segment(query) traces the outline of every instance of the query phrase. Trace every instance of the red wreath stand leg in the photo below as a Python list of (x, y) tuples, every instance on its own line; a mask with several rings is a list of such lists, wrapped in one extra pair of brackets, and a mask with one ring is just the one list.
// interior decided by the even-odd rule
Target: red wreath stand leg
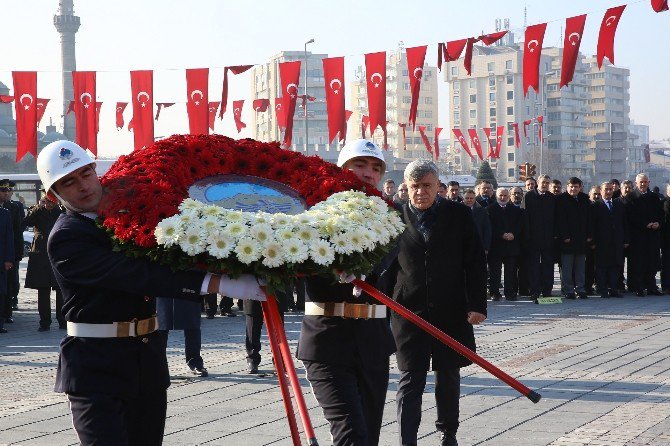
[(294, 395), (300, 417), (309, 446), (318, 446), (311, 421), (293, 361), (276, 300), (273, 295), (266, 293), (267, 299), (262, 305), (263, 313), (276, 369), (293, 441), (294, 446), (301, 445), (300, 436), (297, 425), (287, 381), (287, 375)]
[(442, 331), (402, 305), (396, 302), (369, 284), (359, 279), (355, 279), (352, 283), (379, 301), (422, 329), (474, 363), (475, 363), (519, 392), (535, 403), (539, 402), (541, 398), (540, 394), (530, 389), (514, 378), (492, 364)]

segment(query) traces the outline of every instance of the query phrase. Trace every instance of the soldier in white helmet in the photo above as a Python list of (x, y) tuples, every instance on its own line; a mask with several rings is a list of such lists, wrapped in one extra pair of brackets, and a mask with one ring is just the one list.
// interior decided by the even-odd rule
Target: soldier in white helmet
[[(354, 293), (354, 287), (348, 283), (339, 283), (331, 278), (314, 277), (307, 279), (305, 310), (298, 347), (297, 358), (302, 360), (315, 395), (329, 424), (334, 445), (373, 446), (378, 444), (389, 377), (389, 356), (396, 350), (386, 317), (386, 308), (364, 293)], [(337, 165), (353, 172), (364, 182), (376, 188), (385, 170), (385, 162), (381, 149), (371, 141), (360, 139), (346, 144), (341, 150)], [(387, 272), (390, 260), (378, 265), (366, 279), (382, 291), (388, 292), (388, 287), (384, 285), (384, 280), (391, 275)]]
[(133, 259), (113, 250), (108, 236), (96, 223), (97, 211), (103, 195), (101, 184), (96, 174), (94, 161), (80, 146), (68, 141), (57, 141), (46, 146), (37, 157), (37, 168), (46, 192), (60, 201), (67, 210), (57, 221), (48, 239), (47, 250), (57, 280), (63, 293), (63, 313), (67, 323), (67, 336), (61, 341), (55, 391), (67, 393), (73, 417), (73, 424), (82, 445), (158, 445), (162, 443), (167, 403), (166, 390), (170, 382), (164, 346), (156, 330), (154, 295), (199, 301), (201, 294), (216, 292), (235, 298), (248, 298), (264, 300), (265, 296), (254, 277), (245, 275), (236, 280), (197, 271), (174, 272), (170, 268), (153, 263), (146, 259)]

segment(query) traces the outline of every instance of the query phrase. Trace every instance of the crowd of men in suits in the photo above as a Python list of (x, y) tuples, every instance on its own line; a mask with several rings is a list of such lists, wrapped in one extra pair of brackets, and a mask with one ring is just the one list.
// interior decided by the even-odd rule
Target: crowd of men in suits
[[(590, 295), (598, 295), (603, 298), (622, 297), (626, 290), (639, 296), (670, 294), (670, 184), (665, 195), (650, 189), (648, 176), (642, 173), (632, 181), (619, 182), (616, 178), (591, 187), (586, 194), (582, 180), (576, 177), (569, 178), (565, 184), (546, 175), (525, 180), (525, 190), (520, 187), (494, 189), (492, 183), (484, 180), (473, 189), (462, 189), (456, 180), (442, 185), (440, 195), (447, 200), (462, 202), (472, 209), (473, 218), (487, 256), (489, 295), (492, 300), (516, 300), (520, 296), (529, 296), (536, 304), (539, 298), (553, 296), (555, 267), (559, 267), (561, 295), (568, 299), (586, 299)], [(405, 185), (401, 184), (392, 199), (399, 204), (407, 200), (399, 191)], [(657, 286), (656, 275), (660, 270), (661, 287)]]

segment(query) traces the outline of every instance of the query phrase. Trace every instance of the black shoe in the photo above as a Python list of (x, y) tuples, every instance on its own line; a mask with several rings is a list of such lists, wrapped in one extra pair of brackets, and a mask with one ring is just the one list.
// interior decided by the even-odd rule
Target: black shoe
[(441, 432), (440, 439), (440, 446), (458, 446), (458, 443), (456, 439), (456, 436), (452, 434), (442, 433)]
[(44, 326), (39, 326), (38, 331), (39, 332), (49, 331), (50, 330), (50, 326), (46, 325)]
[(0, 328), (0, 334), (4, 334), (9, 332), (6, 329), (2, 328)]
[(256, 364), (252, 362), (248, 362), (247, 369), (249, 374), (257, 374), (258, 372), (258, 364)]
[(588, 299), (588, 294), (585, 292), (578, 292), (577, 294), (579, 299)]
[(198, 366), (200, 367), (194, 367), (190, 368), (191, 372), (195, 375), (201, 377), (207, 377), (208, 373), (207, 369), (203, 366)]
[(6, 319), (5, 317), (5, 323), (14, 323), (14, 321), (11, 317), (7, 317)]
[(648, 295), (661, 296), (662, 296), (665, 294), (662, 292), (657, 288), (652, 288), (654, 289), (649, 289), (647, 292)]
[(639, 290), (635, 292), (636, 296), (640, 297), (644, 297), (646, 294), (644, 290)]
[(532, 298), (533, 303), (535, 304), (539, 304), (539, 301), (537, 297), (533, 297), (535, 298)]
[(207, 314), (206, 317), (206, 319), (214, 319), (215, 317), (215, 315), (213, 314)]
[(573, 300), (577, 298), (575, 294), (576, 293), (567, 293), (565, 296), (566, 299), (570, 299)]

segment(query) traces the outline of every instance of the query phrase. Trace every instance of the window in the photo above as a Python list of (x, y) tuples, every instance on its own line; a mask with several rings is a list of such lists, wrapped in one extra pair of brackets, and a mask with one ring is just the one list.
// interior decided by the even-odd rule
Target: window
[(476, 117), (476, 110), (470, 110), (469, 113), (470, 118), (472, 119), (476, 119), (477, 115)]
[(513, 77), (512, 75), (508, 75), (507, 77), (506, 75), (506, 83), (509, 84), (513, 84)]
[(411, 96), (403, 96), (403, 103), (406, 104), (411, 104)]
[(428, 131), (432, 131), (433, 129), (433, 128), (432, 124), (427, 124), (426, 126), (426, 130)]
[(492, 117), (496, 116), (496, 108), (492, 107), (491, 107), (489, 111), (490, 113), (488, 114)]
[(515, 142), (515, 138), (513, 137), (508, 137), (507, 141), (507, 145), (511, 147), (512, 146), (514, 146)]
[(403, 85), (403, 90), (408, 91), (410, 90), (410, 84), (408, 82), (404, 82)]
[(467, 82), (469, 83), (469, 88), (476, 88), (476, 83), (475, 79), (471, 79)]
[(403, 76), (407, 77), (408, 75), (408, 70), (403, 70), (402, 73)]
[(513, 100), (514, 96), (514, 91), (511, 90), (506, 92), (506, 96), (507, 100)]
[(487, 68), (488, 72), (492, 72), (495, 71), (495, 64), (494, 62), (491, 62), (487, 63)]
[(453, 96), (453, 104), (458, 105), (460, 101), (460, 97), (458, 96)]
[(471, 104), (476, 103), (476, 94), (471, 94), (469, 97), (469, 101)]
[(424, 117), (427, 118), (432, 118), (432, 111), (428, 110), (426, 111), (424, 111)]
[(513, 106), (509, 106), (506, 111), (508, 116), (510, 116), (514, 114), (514, 108)]
[(489, 77), (488, 83), (490, 87), (495, 87), (496, 82), (495, 81), (495, 77)]
[(458, 75), (458, 66), (452, 66), (451, 69), (451, 75), (456, 76)]
[(423, 99), (423, 103), (426, 104), (432, 104), (432, 97), (424, 97)]
[(489, 101), (495, 101), (496, 99), (496, 93), (494, 92), (489, 92)]
[(508, 168), (507, 175), (509, 177), (515, 177), (515, 168)]
[(507, 155), (507, 161), (512, 162), (516, 161), (515, 160), (514, 152), (508, 152)]
[(454, 121), (460, 121), (460, 112), (454, 112), (453, 117)]
[(505, 63), (505, 67), (507, 70), (511, 70), (513, 67), (513, 61), (511, 60), (507, 60)]

